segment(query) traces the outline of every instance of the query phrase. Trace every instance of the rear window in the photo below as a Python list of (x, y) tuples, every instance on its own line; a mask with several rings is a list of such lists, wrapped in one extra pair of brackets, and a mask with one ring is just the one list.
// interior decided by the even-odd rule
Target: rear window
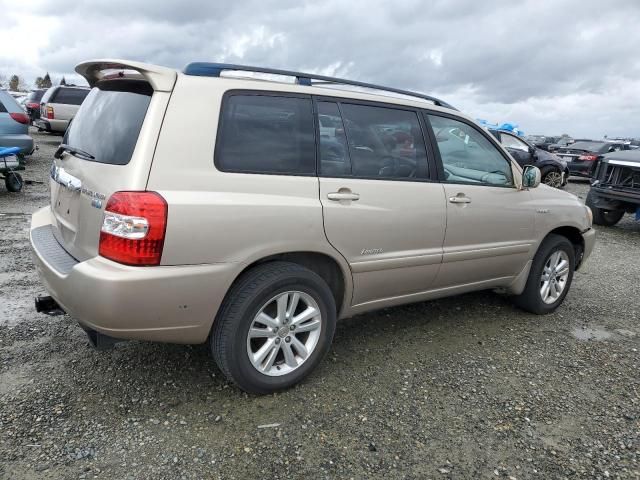
[(43, 96), (45, 91), (43, 90), (36, 90), (38, 91), (34, 91), (30, 92), (27, 98), (27, 102), (37, 103), (41, 100)]
[(247, 95), (235, 94), (226, 98), (223, 105), (215, 159), (215, 164), (220, 170), (235, 172), (307, 175), (315, 174), (315, 142), (311, 98), (262, 95)]
[(117, 165), (125, 165), (130, 161), (150, 102), (153, 91), (149, 84), (143, 81), (129, 80), (112, 80), (98, 83), (90, 92), (71, 123), (63, 140), (64, 143), (89, 153), (95, 157), (95, 162)]
[(7, 110), (4, 105), (1, 99), (0, 100), (0, 113), (6, 113), (7, 111)]
[(576, 142), (567, 148), (573, 149), (589, 151), (598, 152), (604, 148), (606, 150), (607, 143), (602, 142)]
[(60, 88), (54, 97), (51, 101), (51, 103), (65, 104), (76, 105), (80, 105), (89, 93), (89, 89), (87, 89)]

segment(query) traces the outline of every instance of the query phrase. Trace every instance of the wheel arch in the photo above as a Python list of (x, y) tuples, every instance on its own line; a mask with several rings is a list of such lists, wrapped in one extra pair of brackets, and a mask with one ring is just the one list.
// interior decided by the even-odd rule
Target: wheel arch
[(247, 264), (236, 276), (229, 291), (240, 277), (250, 270), (259, 265), (276, 261), (284, 261), (298, 264), (312, 271), (320, 276), (328, 285), (334, 297), (336, 305), (336, 313), (339, 319), (341, 313), (350, 305), (350, 301), (352, 294), (352, 281), (350, 269), (342, 262), (327, 253), (314, 251), (295, 251), (291, 252), (283, 252), (266, 255)]
[(585, 246), (584, 239), (579, 229), (572, 226), (561, 226), (552, 230), (544, 237), (545, 239), (550, 235), (554, 234), (562, 236), (568, 239), (573, 244), (575, 251), (576, 265), (575, 269), (577, 270), (580, 266)]

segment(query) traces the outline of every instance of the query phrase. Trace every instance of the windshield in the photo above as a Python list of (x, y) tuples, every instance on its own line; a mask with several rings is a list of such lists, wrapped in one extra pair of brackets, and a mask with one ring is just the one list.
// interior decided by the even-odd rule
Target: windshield
[(149, 84), (143, 81), (135, 80), (111, 80), (101, 82), (90, 91), (68, 129), (62, 143), (84, 151), (95, 157), (92, 161), (116, 165), (125, 165), (130, 161), (150, 102), (153, 91)]

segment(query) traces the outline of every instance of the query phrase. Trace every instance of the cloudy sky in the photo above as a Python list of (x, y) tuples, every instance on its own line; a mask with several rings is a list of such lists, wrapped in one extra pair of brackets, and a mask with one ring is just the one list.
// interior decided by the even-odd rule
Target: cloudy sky
[(577, 137), (640, 136), (640, 0), (567, 0), (547, 1), (533, 0), (489, 1), (467, 0), (328, 0), (235, 0), (231, 1), (199, 0), (0, 0), (3, 28), (0, 46), (0, 74), (24, 76), (29, 83), (47, 70), (54, 78), (71, 77), (75, 64), (87, 59), (111, 57), (132, 59), (180, 68), (190, 61), (221, 61), (316, 72), (426, 92), (438, 96), (474, 117), (496, 122), (516, 122), (526, 133), (569, 134)]

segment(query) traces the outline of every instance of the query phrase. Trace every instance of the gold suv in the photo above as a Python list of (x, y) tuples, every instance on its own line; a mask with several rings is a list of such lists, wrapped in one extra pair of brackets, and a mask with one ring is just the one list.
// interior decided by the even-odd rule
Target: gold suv
[(97, 347), (108, 345), (119, 338), (182, 343), (209, 343), (217, 363), (229, 379), (248, 392), (265, 393), (283, 389), (300, 381), (317, 366), (330, 347), (337, 320), (370, 310), (486, 289), (502, 289), (523, 309), (540, 314), (554, 311), (567, 296), (574, 272), (591, 253), (595, 239), (590, 210), (573, 195), (540, 184), (540, 170), (525, 166), (524, 171), (489, 133), (445, 102), (423, 94), (310, 74), (210, 63), (191, 63), (182, 71), (122, 60), (96, 60), (76, 66), (92, 87), (55, 155), (51, 171), (51, 205), (33, 214), (30, 236), (38, 270), (49, 296), (36, 299), (38, 311), (64, 310), (81, 324)]

